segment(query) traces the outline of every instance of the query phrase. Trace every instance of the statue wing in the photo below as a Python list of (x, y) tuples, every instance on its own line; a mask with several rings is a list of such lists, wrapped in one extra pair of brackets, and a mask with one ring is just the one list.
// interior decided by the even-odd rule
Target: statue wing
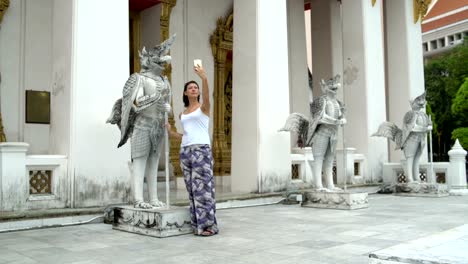
[(397, 146), (397, 148), (401, 148), (402, 144), (402, 131), (398, 126), (393, 123), (389, 122), (384, 122), (379, 126), (378, 131), (371, 135), (372, 136), (385, 137), (395, 142)]
[(312, 138), (319, 124), (320, 119), (323, 117), (325, 106), (326, 101), (324, 96), (322, 96), (315, 98), (310, 105), (310, 109), (312, 118), (311, 122), (309, 126), (306, 140), (305, 145), (307, 146), (311, 146), (312, 144)]
[[(121, 124), (122, 114), (122, 98), (119, 98), (114, 104), (112, 111), (109, 117), (106, 122), (115, 125), (117, 125), (122, 134)], [(126, 133), (124, 133), (124, 138), (122, 138), (118, 145), (118, 147), (119, 147), (126, 143), (129, 137), (130, 138), (131, 137), (133, 130), (133, 125), (136, 117), (136, 113), (133, 108), (130, 111), (128, 118), (128, 124)]]
[(409, 135), (414, 128), (414, 127), (416, 124), (416, 118), (417, 118), (416, 114), (413, 110), (409, 110), (405, 115), (403, 119), (402, 136), (401, 146), (403, 147), (404, 146)]
[(310, 111), (313, 119), (318, 118), (322, 116), (324, 111), (325, 103), (326, 102), (324, 96), (322, 96), (315, 98), (310, 105)]
[(121, 135), (121, 139), (117, 147), (124, 145), (133, 132), (133, 128), (136, 116), (136, 112), (134, 110), (133, 105), (136, 95), (137, 89), (136, 89), (139, 85), (140, 79), (138, 74), (134, 73), (127, 80), (123, 89), (123, 96), (121, 102), (121, 118), (120, 123)]
[(121, 123), (120, 125), (121, 119), (121, 114), (122, 98), (119, 98), (114, 104), (110, 115), (106, 122), (107, 123), (113, 124), (118, 126), (119, 130), (121, 125)]

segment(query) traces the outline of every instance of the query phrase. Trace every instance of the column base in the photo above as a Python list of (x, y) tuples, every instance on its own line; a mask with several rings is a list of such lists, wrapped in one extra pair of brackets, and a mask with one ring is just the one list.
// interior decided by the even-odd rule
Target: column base
[(114, 207), (114, 218), (113, 229), (144, 235), (161, 238), (180, 235), (189, 234), (193, 233), (191, 225), (191, 220), (189, 210), (186, 208), (176, 207), (172, 207), (168, 209), (144, 209), (134, 208), (131, 206)]
[(449, 195), (454, 196), (464, 196), (468, 195), (468, 189), (464, 188), (466, 189), (452, 189), (449, 191)]
[(301, 205), (304, 207), (335, 209), (353, 210), (356, 209), (369, 208), (368, 198), (367, 200), (368, 193), (360, 193), (338, 192), (328, 192), (308, 191), (303, 193), (303, 201)]
[(447, 185), (443, 184), (431, 183), (418, 183), (412, 182), (414, 183), (400, 183), (395, 186), (396, 195), (401, 196), (426, 197), (445, 197), (449, 195)]

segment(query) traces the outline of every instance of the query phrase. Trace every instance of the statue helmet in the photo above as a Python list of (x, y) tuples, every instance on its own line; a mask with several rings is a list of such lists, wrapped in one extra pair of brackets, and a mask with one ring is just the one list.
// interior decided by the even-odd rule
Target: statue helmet
[(147, 69), (152, 69), (156, 67), (163, 69), (165, 64), (169, 64), (172, 56), (167, 55), (175, 39), (175, 34), (160, 44), (147, 51), (145, 47), (143, 47), (142, 52), (139, 51), (139, 55), (141, 63), (142, 68)]
[(410, 104), (412, 108), (416, 108), (415, 107), (419, 108), (424, 107), (424, 106), (426, 103), (426, 91), (423, 92), (423, 93), (412, 100), (410, 100)]
[(335, 93), (340, 86), (339, 79), (340, 81), (340, 75), (338, 74), (333, 77), (326, 80), (326, 81), (322, 79), (320, 82), (322, 93), (324, 93), (324, 95), (327, 91), (331, 91)]

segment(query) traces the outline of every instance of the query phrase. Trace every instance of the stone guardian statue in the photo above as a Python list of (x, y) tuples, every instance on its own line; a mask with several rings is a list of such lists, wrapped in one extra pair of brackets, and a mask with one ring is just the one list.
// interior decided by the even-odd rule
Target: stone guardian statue
[[(171, 58), (168, 53), (175, 38), (174, 34), (172, 37), (148, 51), (144, 48), (139, 52), (141, 67), (141, 71), (130, 76), (124, 86), (122, 98), (117, 100), (107, 123), (116, 124), (121, 132), (121, 138), (118, 147), (124, 145), (130, 137), (131, 144), (132, 172), (133, 203), (135, 208), (150, 209), (154, 207), (163, 207), (164, 203), (158, 199), (157, 190), (157, 177), (158, 165), (163, 143), (165, 130), (165, 113), (170, 113), (171, 88), (167, 77), (162, 75), (166, 65), (170, 63)], [(150, 200), (146, 203), (143, 199), (143, 187), (144, 177), (146, 178)]]
[[(305, 147), (311, 147), (314, 158), (313, 165), (313, 175), (315, 188), (319, 191), (331, 191), (342, 190), (334, 186), (333, 179), (333, 162), (335, 157), (338, 129), (338, 127), (346, 124), (346, 120), (344, 116), (345, 110), (343, 103), (336, 98), (338, 88), (340, 87), (340, 75), (336, 75), (335, 77), (331, 78), (326, 81), (322, 79), (320, 83), (323, 95), (314, 99), (313, 101), (309, 102), (311, 115), (311, 120), (299, 113), (294, 113), (289, 116), (284, 127), (279, 131), (293, 131), (297, 133), (300, 140), (305, 140)], [(322, 172), (325, 183), (322, 185)]]
[(427, 133), (432, 130), (432, 122), (427, 114), (421, 110), (425, 109), (426, 101), (426, 92), (423, 93), (410, 102), (412, 110), (408, 111), (404, 116), (402, 129), (393, 123), (389, 122), (383, 122), (379, 127), (377, 132), (371, 136), (376, 136), (385, 137), (392, 140), (396, 143), (396, 149), (402, 149), (406, 160), (406, 169), (405, 167), (407, 182), (420, 182), (419, 171), (419, 161), (423, 150), (425, 146)]

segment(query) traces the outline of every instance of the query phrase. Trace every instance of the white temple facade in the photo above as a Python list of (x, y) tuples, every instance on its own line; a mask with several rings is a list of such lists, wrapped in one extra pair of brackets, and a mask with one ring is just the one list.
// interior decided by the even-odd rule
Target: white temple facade
[[(401, 157), (385, 139), (370, 136), (385, 119), (401, 126), (403, 114), (409, 109), (409, 100), (424, 92), (423, 56), (420, 17), (427, 11), (414, 0), (164, 0), (157, 1), (109, 0), (0, 0), (10, 5), (4, 10), (0, 30), (0, 101), (3, 132), (8, 143), (0, 143), (0, 211), (70, 207), (88, 207), (127, 202), (130, 196), (129, 144), (117, 149), (120, 134), (117, 128), (105, 122), (131, 71), (137, 69), (131, 61), (139, 47), (156, 45), (172, 33), (178, 35), (171, 51), (172, 61), (171, 76), (175, 128), (182, 131), (178, 116), (183, 110), (182, 95), (184, 82), (198, 79), (192, 69), (194, 59), (201, 59), (208, 75), (213, 103), (210, 127), (215, 155), (217, 183), (237, 193), (272, 192), (286, 190), (292, 180), (291, 151), (295, 142), (288, 133), (278, 132), (291, 112), (298, 112), (309, 115), (309, 97), (321, 95), (319, 80), (339, 74), (343, 76), (340, 98), (346, 105), (348, 123), (341, 132), (338, 149), (353, 148), (365, 163), (359, 174), (364, 177), (363, 183), (381, 182), (384, 162), (399, 162)], [(26, 119), (26, 91), (45, 91), (50, 97), (50, 122), (46, 124), (29, 123)], [(177, 142), (171, 142), (171, 162), (177, 176)], [(313, 93), (309, 93), (308, 66), (313, 74)], [(36, 185), (41, 180), (49, 181), (47, 186)], [(338, 175), (344, 171), (337, 165)]]

